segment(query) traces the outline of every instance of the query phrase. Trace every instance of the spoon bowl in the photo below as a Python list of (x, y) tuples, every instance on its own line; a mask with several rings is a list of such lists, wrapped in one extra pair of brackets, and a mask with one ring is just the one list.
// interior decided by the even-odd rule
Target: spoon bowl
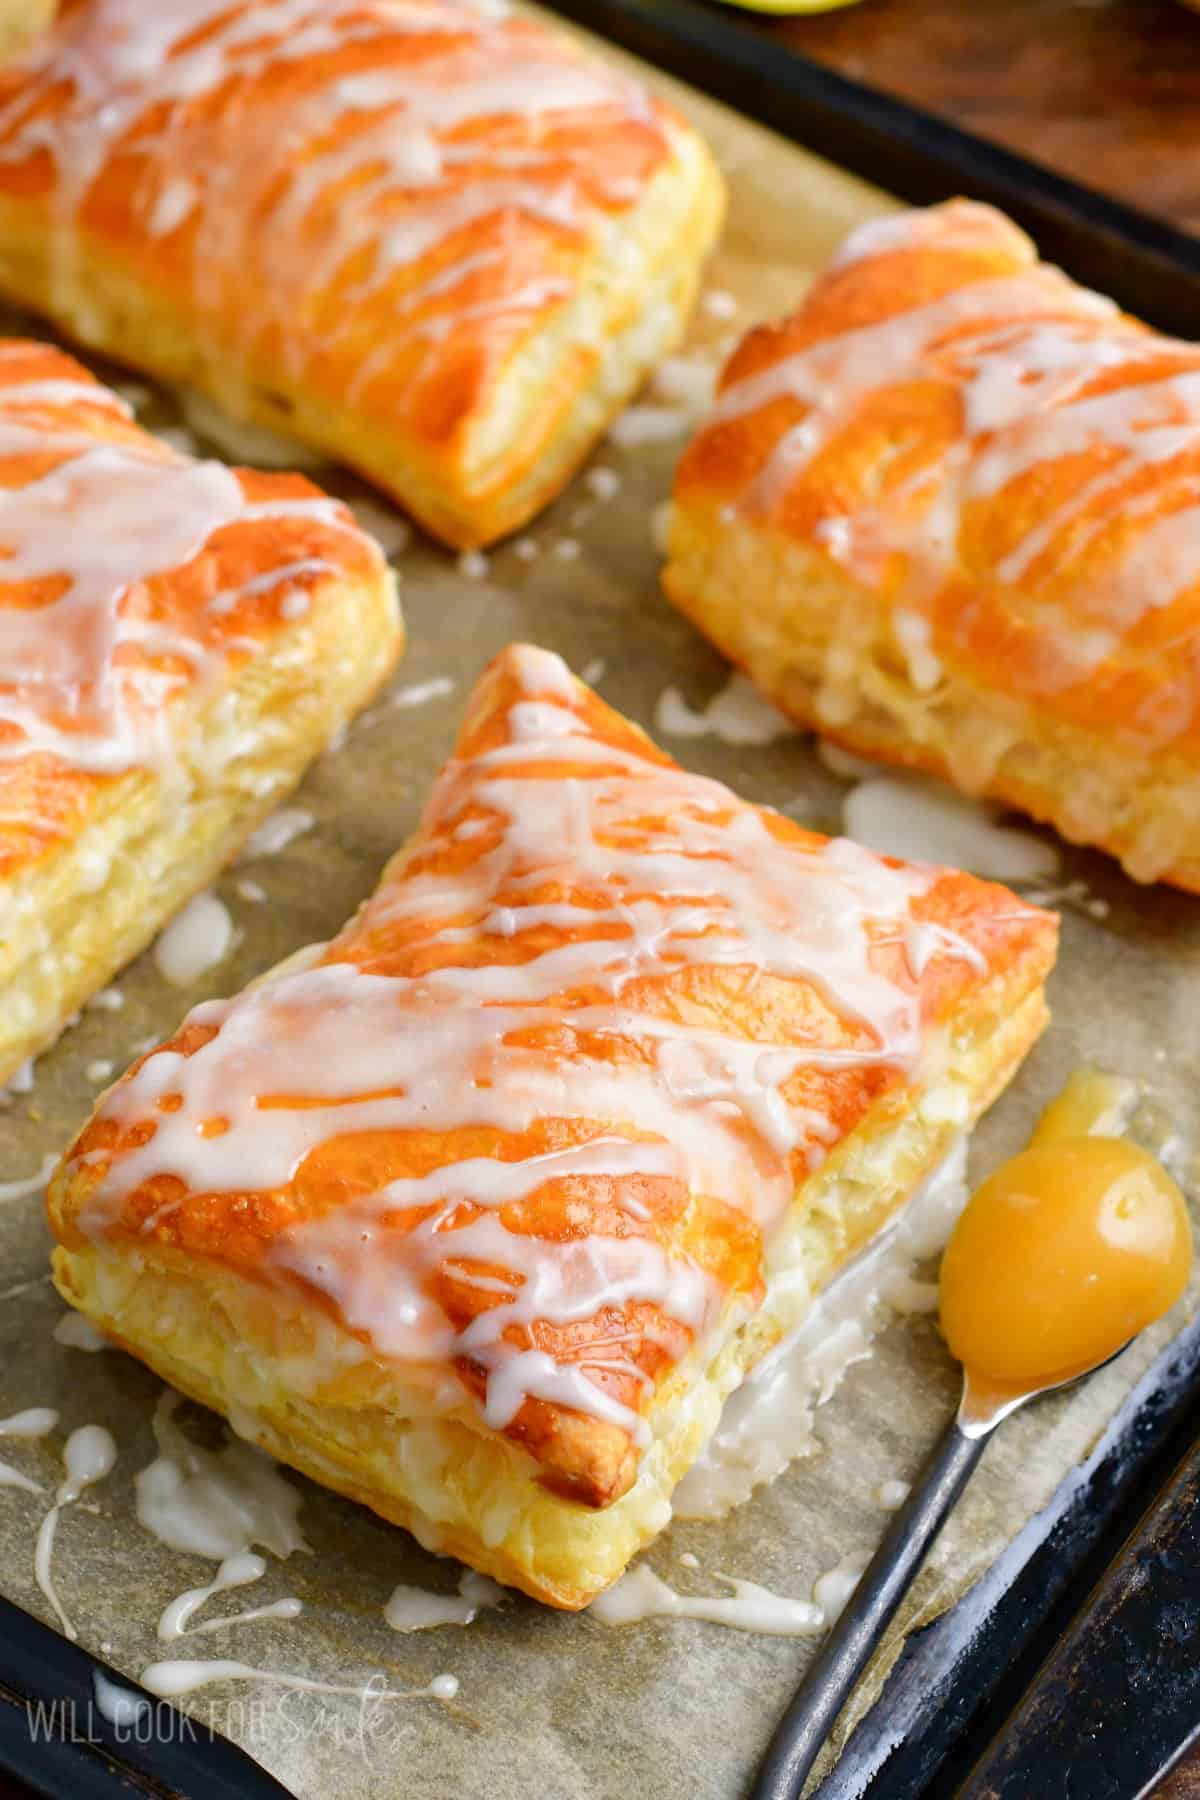
[(948, 1346), (964, 1367), (961, 1403), (888, 1530), (778, 1727), (760, 1769), (751, 1800), (796, 1800), (839, 1713), (977, 1464), (994, 1429), (1029, 1401), (1071, 1386), (1116, 1360), (1144, 1327), (1163, 1315), (1183, 1293), (1191, 1263), (1191, 1230), (1184, 1199), (1166, 1171), (1144, 1151), (1109, 1132), (1116, 1121), (1120, 1083), (1093, 1070), (1081, 1070), (1042, 1115), (1031, 1148), (1005, 1165), (978, 1188), (955, 1228), (943, 1259), (941, 1321)]

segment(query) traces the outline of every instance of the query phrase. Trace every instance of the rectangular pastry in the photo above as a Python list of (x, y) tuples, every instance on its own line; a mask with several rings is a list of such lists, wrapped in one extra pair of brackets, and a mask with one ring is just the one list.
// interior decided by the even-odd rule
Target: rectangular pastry
[(518, 527), (554, 496), (654, 364), (678, 339), (722, 211), (722, 182), (701, 139), (676, 113), (542, 23), (454, 0), (69, 0), (57, 24), (25, 60), (0, 70), (0, 288), (92, 346), (213, 396), (232, 416), (282, 430), (356, 467), (452, 545), (479, 545)]
[(685, 453), (677, 474), (665, 585), (672, 600), (783, 709), (855, 752), (935, 773), (1050, 822), (1068, 839), (1108, 849), (1134, 878), (1200, 888), (1200, 347), (1160, 336), (1038, 259), (1029, 239), (992, 208), (960, 201), (874, 221), (854, 233), (790, 319), (752, 331), (726, 366), (713, 412)]
[(1046, 1020), (1042, 984), (1056, 950), (1054, 917), (968, 875), (903, 864), (810, 832), (680, 768), (545, 652), (514, 646), (485, 673), (416, 835), (345, 930), (229, 1001), (204, 1004), (105, 1095), (50, 1186), (58, 1289), (113, 1339), (273, 1454), (411, 1530), (424, 1543), (562, 1608), (585, 1605), (670, 1518), (672, 1490), (714, 1429), (723, 1400), (757, 1358), (803, 1317), (814, 1291), (884, 1223), (1008, 1080)]
[(53, 1040), (68, 1017), (149, 941), (176, 908), (207, 882), (385, 676), (402, 638), (393, 584), (380, 552), (344, 508), (299, 477), (238, 471), (183, 456), (135, 425), (125, 404), (70, 358), (43, 344), (0, 341), (0, 1083)]

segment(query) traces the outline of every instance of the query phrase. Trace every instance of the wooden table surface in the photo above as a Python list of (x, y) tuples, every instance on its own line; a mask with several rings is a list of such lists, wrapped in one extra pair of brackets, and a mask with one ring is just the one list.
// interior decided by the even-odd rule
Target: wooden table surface
[(874, 85), (1091, 185), (1200, 234), (1200, 16), (1172, 0), (862, 0), (862, 4), (824, 15), (781, 19), (743, 13), (769, 36), (855, 79)]

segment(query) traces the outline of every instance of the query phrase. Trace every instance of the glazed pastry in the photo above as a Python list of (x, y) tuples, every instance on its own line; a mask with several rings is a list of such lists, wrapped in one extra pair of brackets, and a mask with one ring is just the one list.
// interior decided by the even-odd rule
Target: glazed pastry
[(1119, 857), (1131, 876), (1200, 889), (1200, 347), (1159, 336), (1038, 259), (1029, 239), (993, 209), (961, 202), (877, 220), (854, 233), (791, 319), (750, 333), (725, 369), (714, 411), (684, 455), (676, 480), (666, 588), (673, 601), (784, 710), (856, 752), (940, 774), (972, 793), (991, 795)]
[(0, 287), (92, 346), (213, 396), (232, 416), (282, 430), (358, 468), (452, 545), (479, 545), (519, 526), (555, 495), (646, 374), (679, 337), (722, 208), (722, 184), (704, 144), (678, 115), (541, 23), (448, 0), (66, 0), (59, 24), (27, 62), (0, 71)]
[(672, 1489), (713, 1432), (723, 1400), (753, 1362), (804, 1315), (813, 1292), (885, 1222), (1007, 1081), (1045, 1021), (1042, 984), (1055, 952), (1055, 920), (998, 887), (943, 869), (902, 865), (741, 802), (721, 784), (686, 773), (544, 651), (512, 647), (485, 674), (417, 834), (343, 933), (228, 1002), (205, 1003), (105, 1096), (50, 1186), (59, 1291), (115, 1340), (275, 1455), (414, 1531), (419, 1540), (562, 1608), (585, 1605), (669, 1519)]
[(25, 48), (49, 23), (55, 11), (55, 0), (0, 0), (0, 57), (11, 55)]
[(398, 612), (387, 564), (347, 511), (299, 477), (259, 474), (186, 458), (138, 428), (124, 403), (69, 357), (42, 344), (0, 341), (0, 1083), (55, 1038), (65, 1019), (145, 945), (180, 904), (208, 881), (382, 679), (400, 648)]

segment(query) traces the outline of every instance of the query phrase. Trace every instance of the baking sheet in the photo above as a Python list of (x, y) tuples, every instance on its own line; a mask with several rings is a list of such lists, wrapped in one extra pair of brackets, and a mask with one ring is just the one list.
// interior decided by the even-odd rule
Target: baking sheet
[[(169, 1654), (224, 1657), (325, 1682), (359, 1684), (381, 1671), (391, 1689), (419, 1689), (443, 1671), (459, 1677), (456, 1700), (367, 1701), (232, 1681), (194, 1694), (185, 1705), (244, 1745), (300, 1796), (410, 1800), (675, 1796), (725, 1798), (743, 1789), (816, 1641), (745, 1635), (703, 1622), (659, 1619), (616, 1630), (515, 1597), (469, 1626), (396, 1636), (381, 1611), (396, 1582), (450, 1592), (459, 1570), (349, 1503), (293, 1476), (310, 1551), (277, 1563), (228, 1610), (298, 1594), (304, 1615), (180, 1642)], [(616, 496), (599, 501), (582, 477), (532, 530), (539, 554), (527, 562), (510, 546), (491, 555), (481, 576), (416, 538), (396, 555), (411, 644), (391, 691), (448, 678), (455, 689), (418, 705), (378, 706), (312, 772), (298, 798), (316, 824), (276, 855), (231, 872), (217, 885), (239, 927), (233, 954), (187, 993), (168, 987), (148, 955), (121, 977), (122, 1011), (89, 1010), (37, 1067), (35, 1088), (0, 1112), (0, 1179), (22, 1177), (68, 1140), (90, 1108), (97, 1059), (123, 1066), (148, 1037), (160, 1038), (196, 1000), (235, 989), (300, 944), (330, 935), (373, 886), (387, 856), (412, 828), (433, 775), (450, 749), (466, 691), (490, 655), (518, 637), (558, 649), (579, 672), (601, 660), (600, 692), (650, 729), (665, 685), (699, 708), (723, 685), (728, 671), (659, 594), (651, 515), (667, 494), (677, 443), (604, 449), (593, 461), (620, 474)], [(0, 1203), (0, 1417), (35, 1404), (61, 1410), (61, 1430), (39, 1443), (2, 1445), (5, 1456), (46, 1487), (46, 1499), (0, 1486), (0, 1591), (47, 1618), (33, 1575), (34, 1536), (56, 1480), (64, 1433), (89, 1421), (111, 1428), (121, 1452), (113, 1474), (62, 1516), (56, 1556), (57, 1585), (85, 1643), (134, 1676), (159, 1654), (154, 1623), (168, 1599), (212, 1577), (213, 1564), (167, 1550), (136, 1523), (132, 1479), (155, 1455), (149, 1421), (160, 1384), (129, 1357), (60, 1347), (51, 1335), (62, 1308), (44, 1276), (48, 1239), (37, 1196)], [(1150, 1128), (1174, 1136), (1174, 1162), (1184, 1162), (1200, 1090), (1200, 907), (1183, 896), (1134, 888), (1105, 859), (1066, 851), (1062, 878), (1108, 909), (1101, 919), (1071, 900), (1051, 994), (1056, 1022), (973, 1140), (976, 1174), (1019, 1146), (1038, 1108), (1080, 1060), (1096, 1060), (1144, 1080), (1152, 1097)], [(955, 1401), (956, 1377), (930, 1323), (910, 1318), (890, 1327), (818, 1416), (818, 1450), (722, 1522), (676, 1522), (649, 1555), (652, 1566), (681, 1591), (721, 1593), (720, 1570), (798, 1597), (845, 1554), (871, 1550), (886, 1520), (874, 1497), (882, 1481), (911, 1478)], [(730, 223), (707, 286), (738, 297), (735, 323), (701, 309), (693, 344), (713, 348), (731, 331), (789, 305), (850, 226), (891, 204), (881, 194), (719, 107), (654, 76), (708, 135), (730, 180)], [(910, 1629), (954, 1601), (1046, 1503), (1101, 1433), (1169, 1336), (1164, 1325), (1084, 1389), (1006, 1424), (908, 1601), (901, 1627)], [(667, 743), (688, 764), (824, 829), (837, 829), (842, 785), (815, 759), (809, 739), (793, 735), (768, 746), (735, 748), (713, 738)], [(902, 1640), (895, 1630), (854, 1703), (860, 1715)], [(171, 401), (154, 395), (142, 411), (152, 426), (179, 427)], [(317, 477), (350, 499), (381, 504), (347, 475)], [(188, 1429), (213, 1434), (213, 1421), (188, 1408)], [(267, 894), (249, 902), (237, 890), (248, 876)]]

